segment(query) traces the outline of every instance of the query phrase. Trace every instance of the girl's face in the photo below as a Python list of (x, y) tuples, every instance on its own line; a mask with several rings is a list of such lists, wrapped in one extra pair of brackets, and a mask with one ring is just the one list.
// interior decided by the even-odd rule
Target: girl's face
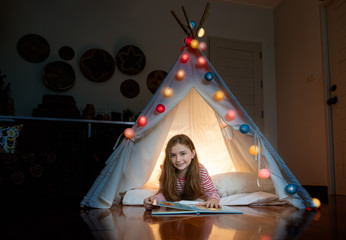
[(181, 144), (178, 143), (171, 148), (170, 159), (171, 162), (175, 168), (179, 171), (179, 175), (182, 176), (184, 176), (186, 172), (188, 167), (191, 163), (191, 162), (195, 155), (195, 150), (192, 150), (191, 152), (190, 148), (185, 145)]

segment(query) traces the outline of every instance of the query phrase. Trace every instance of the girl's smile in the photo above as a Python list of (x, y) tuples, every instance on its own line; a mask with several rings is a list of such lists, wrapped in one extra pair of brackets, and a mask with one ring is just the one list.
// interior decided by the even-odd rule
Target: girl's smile
[(179, 172), (179, 177), (184, 177), (188, 167), (191, 163), (191, 162), (195, 155), (195, 150), (193, 150), (191, 151), (187, 146), (178, 143), (172, 147), (170, 156), (170, 160), (173, 165)]

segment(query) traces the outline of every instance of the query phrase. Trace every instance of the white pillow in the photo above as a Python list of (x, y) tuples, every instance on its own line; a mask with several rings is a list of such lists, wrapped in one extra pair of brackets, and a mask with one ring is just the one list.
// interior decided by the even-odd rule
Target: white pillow
[[(231, 172), (229, 173), (225, 173), (212, 176), (213, 183), (216, 190), (219, 193), (220, 197), (224, 197), (240, 193), (248, 193), (260, 191), (265, 192), (271, 193), (275, 193), (274, 185), (273, 184), (271, 178), (265, 179), (259, 179), (256, 173), (238, 172)], [(257, 185), (257, 177), (259, 182), (260, 186)]]
[(157, 190), (151, 189), (133, 189), (127, 191), (122, 201), (123, 205), (143, 205), (143, 203), (144, 199), (148, 197), (157, 193)]

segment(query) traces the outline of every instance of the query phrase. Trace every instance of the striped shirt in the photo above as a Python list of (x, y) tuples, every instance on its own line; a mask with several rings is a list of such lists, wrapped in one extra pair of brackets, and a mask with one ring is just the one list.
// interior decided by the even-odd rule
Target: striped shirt
[[(212, 180), (208, 173), (208, 172), (205, 167), (201, 164), (199, 164), (200, 174), (201, 186), (204, 194), (204, 198), (207, 200), (214, 198), (220, 201), (220, 197), (214, 188)], [(179, 178), (177, 178), (177, 189), (179, 194), (182, 194), (184, 187), (185, 183), (185, 179)], [(158, 193), (155, 197), (155, 199), (162, 201), (166, 200), (162, 193)]]

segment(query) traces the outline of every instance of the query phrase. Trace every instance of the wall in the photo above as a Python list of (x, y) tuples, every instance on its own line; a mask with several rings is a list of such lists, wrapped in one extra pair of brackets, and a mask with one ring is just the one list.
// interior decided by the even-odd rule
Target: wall
[[(185, 21), (181, 6), (185, 7), (190, 19), (199, 22), (207, 2), (202, 0), (168, 1), (150, 0), (130, 0), (126, 1), (106, 0), (67, 0), (51, 1), (37, 0), (33, 1), (21, 0), (6, 0), (2, 2), (0, 50), (0, 70), (8, 76), (5, 80), (11, 82), (11, 94), (15, 101), (15, 115), (24, 116), (31, 116), (33, 108), (42, 102), (42, 94), (64, 94), (73, 96), (81, 110), (89, 103), (93, 104), (101, 111), (116, 111), (121, 112), (128, 107), (137, 113), (141, 111), (152, 96), (146, 85), (147, 75), (154, 70), (163, 70), (168, 72), (178, 56), (183, 43), (184, 34), (170, 12), (173, 9), (185, 24)], [(210, 1), (211, 5), (208, 18), (205, 24), (206, 36), (202, 39), (207, 41), (208, 36), (214, 36), (262, 43), (263, 52), (264, 108), (265, 116), (265, 135), (275, 148), (277, 144), (276, 129), (276, 111), (273, 18), (273, 10), (250, 7), (217, 1)], [(142, 49), (146, 56), (146, 66), (140, 74), (133, 76), (126, 76), (117, 70), (111, 79), (102, 83), (95, 83), (85, 78), (79, 69), (79, 59), (85, 51), (91, 48), (100, 48), (106, 50), (114, 56), (124, 46), (129, 44), (135, 45)], [(72, 65), (76, 73), (76, 83), (69, 91), (58, 93), (47, 88), (42, 81), (42, 72), (46, 64), (53, 61), (61, 60), (58, 54), (59, 48), (66, 45), (72, 47), (76, 53), (75, 58), (68, 62)], [(31, 63), (22, 59), (16, 51), (16, 44), (21, 37), (30, 33), (39, 34), (49, 41), (51, 49), (48, 59), (41, 63)], [(125, 98), (120, 91), (120, 84), (130, 77), (138, 82), (141, 88), (139, 96), (132, 99)]]
[(275, 34), (276, 83), (277, 90), (278, 142), (278, 151), (289, 167), (301, 183), (308, 185), (328, 185), (328, 178), (327, 135), (325, 81), (323, 76), (322, 41), (320, 7), (321, 1), (313, 0), (285, 0), (274, 10)]

